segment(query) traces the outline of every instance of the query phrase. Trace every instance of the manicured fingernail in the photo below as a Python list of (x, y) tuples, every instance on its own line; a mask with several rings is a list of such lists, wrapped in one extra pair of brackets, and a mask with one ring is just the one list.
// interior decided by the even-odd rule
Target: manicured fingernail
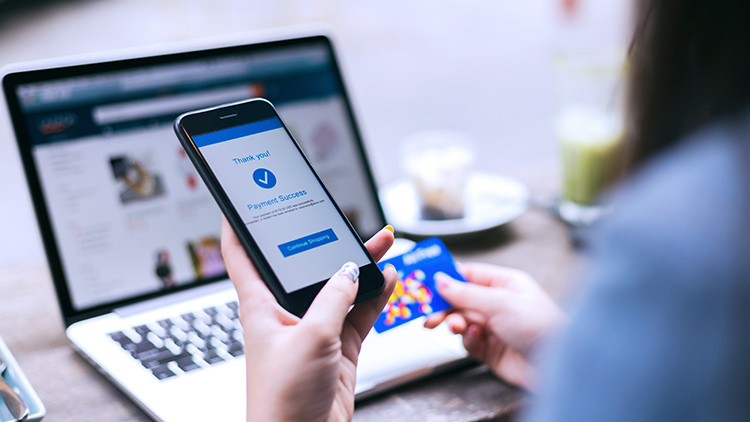
[(389, 267), (394, 269), (395, 271), (395, 266), (392, 264), (387, 264), (385, 268), (385, 269), (389, 268)]
[(350, 279), (352, 282), (356, 282), (359, 276), (360, 272), (358, 265), (353, 262), (347, 262), (341, 267), (340, 273)]
[(447, 290), (450, 286), (450, 278), (447, 274), (440, 272), (439, 272), (435, 274), (434, 278), (436, 282), (436, 286), (438, 287), (438, 290)]
[(388, 230), (392, 233), (395, 234), (395, 232), (394, 228), (390, 225), (386, 225), (384, 228)]

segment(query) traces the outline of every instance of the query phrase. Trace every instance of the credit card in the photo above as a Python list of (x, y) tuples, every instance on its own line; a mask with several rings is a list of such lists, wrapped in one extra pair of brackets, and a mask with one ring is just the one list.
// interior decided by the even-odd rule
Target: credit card
[(416, 244), (413, 249), (406, 253), (378, 263), (382, 271), (389, 264), (394, 266), (398, 273), (398, 280), (393, 293), (389, 299), (387, 304), (374, 325), (376, 332), (381, 333), (418, 318), (448, 309), (450, 305), (437, 292), (434, 277), (436, 273), (442, 272), (460, 281), (467, 282), (457, 271), (453, 257), (439, 238), (430, 238)]

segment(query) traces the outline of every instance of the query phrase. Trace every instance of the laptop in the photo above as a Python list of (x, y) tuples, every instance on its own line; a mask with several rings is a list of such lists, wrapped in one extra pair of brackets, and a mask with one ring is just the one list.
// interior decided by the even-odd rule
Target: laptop
[[(75, 63), (18, 65), (3, 71), (3, 89), (67, 333), (75, 349), (156, 421), (207, 420), (245, 421), (244, 347), (241, 327), (237, 318), (237, 298), (225, 271), (220, 252), (220, 211), (176, 139), (171, 126), (175, 117), (186, 111), (253, 97), (265, 97), (275, 104), (337, 202), (364, 240), (386, 224), (366, 155), (330, 39), (322, 34), (190, 50), (182, 49), (146, 56), (79, 60)], [(443, 329), (428, 331), (417, 321), (379, 335), (373, 331), (365, 341), (359, 363), (356, 393), (359, 399), (465, 361), (460, 340)]]

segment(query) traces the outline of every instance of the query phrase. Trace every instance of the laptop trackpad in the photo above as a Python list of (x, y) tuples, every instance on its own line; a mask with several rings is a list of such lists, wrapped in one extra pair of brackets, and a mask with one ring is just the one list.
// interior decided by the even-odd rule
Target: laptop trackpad
[(424, 329), (422, 318), (380, 334), (371, 331), (363, 344), (358, 363), (356, 392), (358, 394), (377, 387), (380, 384), (398, 379), (415, 379), (415, 375), (422, 374), (427, 375), (435, 368), (451, 361), (465, 357), (466, 353), (462, 346), (460, 336), (451, 334), (445, 326), (441, 326), (434, 330)]

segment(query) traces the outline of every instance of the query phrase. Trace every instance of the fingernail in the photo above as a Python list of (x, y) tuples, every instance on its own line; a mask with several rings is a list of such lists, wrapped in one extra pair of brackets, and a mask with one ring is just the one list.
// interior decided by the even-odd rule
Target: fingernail
[(394, 269), (395, 270), (396, 270), (394, 265), (392, 264), (387, 264), (385, 268), (385, 269), (389, 268), (389, 267)]
[(395, 234), (395, 232), (394, 228), (390, 225), (386, 225), (384, 228), (388, 230), (392, 233)]
[(360, 272), (358, 265), (353, 262), (347, 262), (340, 268), (340, 273), (351, 280), (352, 282), (356, 282), (359, 276)]
[(438, 290), (447, 290), (450, 286), (450, 277), (446, 274), (441, 272), (437, 272), (434, 276)]

